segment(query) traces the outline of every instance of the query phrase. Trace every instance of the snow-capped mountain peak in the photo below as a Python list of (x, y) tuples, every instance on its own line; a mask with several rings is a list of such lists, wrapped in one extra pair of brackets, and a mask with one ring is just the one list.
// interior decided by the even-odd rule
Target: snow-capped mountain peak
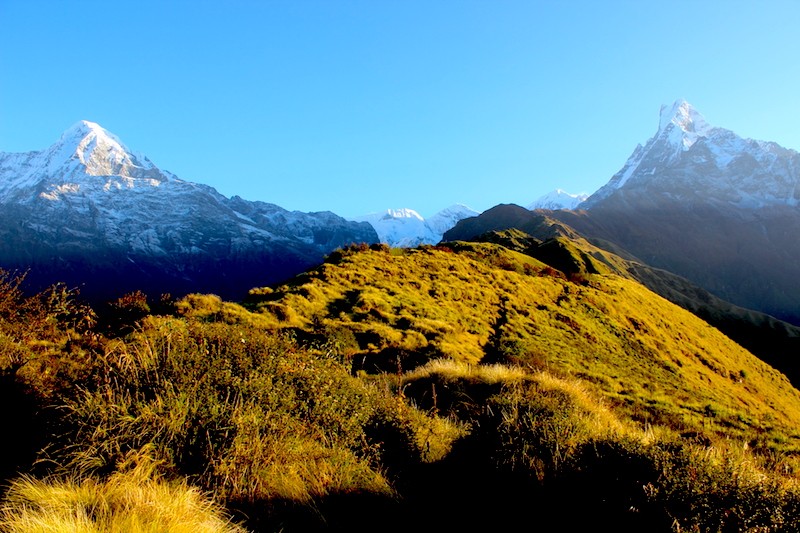
[(416, 211), (408, 208), (392, 209), (352, 218), (351, 220), (361, 222), (368, 222), (375, 230), (382, 242), (394, 247), (412, 247), (424, 244), (435, 244), (441, 241), (443, 234), (454, 226), (459, 220), (480, 214), (464, 205), (456, 204), (441, 211), (426, 220)]
[(690, 104), (685, 100), (679, 99), (670, 106), (662, 106), (660, 112), (658, 136), (666, 136), (672, 144), (686, 150), (694, 144), (699, 138), (708, 136), (714, 128), (708, 124), (704, 117)]
[(421, 215), (412, 209), (406, 208), (400, 208), (398, 209), (388, 209), (381, 213), (381, 220), (408, 219), (413, 219), (423, 221), (424, 219)]
[(173, 177), (170, 173), (158, 169), (149, 159), (128, 149), (119, 138), (95, 123), (85, 120), (76, 123), (65, 131), (56, 143), (45, 150), (21, 153), (0, 153), (0, 201), (8, 201), (20, 195), (26, 196), (28, 188), (36, 188), (46, 198), (52, 200), (59, 198), (66, 191), (78, 192), (98, 188), (113, 189), (157, 186)]
[(129, 150), (116, 135), (112, 134), (96, 123), (84, 120), (78, 122), (63, 133), (57, 145), (61, 154), (78, 160), (84, 167), (87, 175), (96, 176), (121, 176), (134, 178), (143, 171), (151, 170), (156, 167), (146, 158)]
[(454, 204), (438, 212), (426, 220), (426, 224), (432, 231), (435, 237), (437, 243), (440, 241), (444, 233), (455, 226), (460, 220), (473, 217), (478, 216), (480, 213), (462, 204)]
[(690, 103), (683, 99), (679, 99), (670, 106), (663, 105), (661, 106), (659, 122), (659, 131), (663, 131), (670, 123), (680, 128), (683, 132), (694, 133), (704, 136), (708, 134), (712, 126), (708, 124), (703, 115), (696, 110)]
[(111, 139), (118, 144), (123, 145), (118, 137), (102, 127), (97, 123), (86, 120), (81, 120), (75, 123), (62, 133), (59, 142), (66, 143), (72, 143), (79, 142), (87, 136), (99, 136)]
[(795, 151), (782, 148), (775, 144), (743, 138), (730, 130), (709, 125), (705, 118), (685, 100), (678, 100), (671, 106), (661, 108), (658, 132), (643, 146), (639, 144), (622, 168), (608, 182), (584, 202), (581, 207), (590, 209), (615, 195), (618, 201), (628, 201), (634, 196), (646, 198), (651, 202), (660, 197), (680, 199), (685, 202), (717, 203), (753, 208), (775, 205), (800, 205), (800, 155)]
[(540, 209), (557, 210), (564, 209), (571, 210), (575, 208), (589, 197), (586, 193), (573, 194), (559, 188), (540, 197), (527, 207), (529, 210)]

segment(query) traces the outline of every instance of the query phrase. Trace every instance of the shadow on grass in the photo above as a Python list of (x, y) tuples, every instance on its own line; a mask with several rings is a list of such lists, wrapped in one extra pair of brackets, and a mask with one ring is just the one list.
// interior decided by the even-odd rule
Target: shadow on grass
[[(0, 370), (0, 425), (3, 429), (0, 438), (0, 480), (8, 480), (23, 472), (30, 472), (36, 457), (36, 452), (44, 445), (47, 425), (45, 418), (34, 397), (17, 378), (12, 369)], [(6, 486), (2, 486), (0, 492), (4, 492)]]
[(235, 504), (234, 514), (250, 531), (291, 533), (354, 532), (378, 532), (399, 533), (536, 531), (570, 531), (671, 532), (671, 522), (661, 509), (648, 507), (634, 497), (641, 492), (641, 480), (653, 475), (650, 465), (617, 450), (586, 450), (585, 470), (575, 470), (562, 478), (543, 483), (526, 476), (500, 469), (487, 460), (487, 442), (470, 437), (461, 442), (445, 460), (431, 464), (420, 464), (402, 471), (395, 486), (400, 496), (395, 498), (371, 494), (345, 494), (333, 495), (305, 505), (287, 501)]

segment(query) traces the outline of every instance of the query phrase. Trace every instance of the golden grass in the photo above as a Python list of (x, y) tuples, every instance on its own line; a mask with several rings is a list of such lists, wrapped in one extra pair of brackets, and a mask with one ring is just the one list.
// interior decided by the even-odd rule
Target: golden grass
[(579, 417), (581, 424), (587, 429), (583, 440), (598, 439), (621, 438), (634, 439), (643, 443), (652, 442), (655, 438), (649, 427), (645, 430), (627, 420), (620, 417), (618, 413), (614, 412), (601, 397), (589, 390), (585, 383), (581, 380), (572, 378), (568, 379), (558, 377), (546, 372), (536, 372), (531, 379), (544, 391), (558, 391), (567, 395), (572, 403), (575, 415)]
[(468, 435), (471, 428), (468, 423), (458, 420), (453, 417), (447, 417), (425, 414), (413, 409), (410, 417), (413, 422), (414, 434), (417, 445), (422, 452), (423, 461), (431, 463), (444, 459), (450, 452), (454, 444), (460, 439)]
[[(394, 253), (372, 250), (349, 254), (335, 264), (327, 264), (290, 285), (282, 286), (253, 300), (245, 307), (284, 326), (317, 331), (316, 323), (353, 332), (358, 344), (351, 356), (379, 362), (381, 355), (395, 349), (409, 362), (400, 366), (406, 372), (435, 359), (450, 360), (477, 368), (488, 354), (494, 362), (509, 362), (517, 366), (581, 380), (605, 397), (611, 405), (647, 428), (661, 427), (683, 433), (688, 431), (754, 441), (758, 436), (766, 447), (800, 451), (800, 395), (783, 376), (694, 315), (661, 298), (634, 281), (614, 275), (585, 275), (576, 283), (533, 267), (532, 259), (494, 244), (454, 243), (453, 249), (425, 248)], [(292, 320), (282, 321), (270, 311), (276, 304), (293, 310)], [(588, 261), (592, 251), (562, 243), (570, 253)], [(608, 268), (618, 269), (616, 258), (606, 253), (599, 260)]]
[[(5, 368), (25, 361), (13, 377), (43, 398), (60, 400), (65, 439), (51, 444), (52, 459), (62, 465), (64, 477), (39, 480), (22, 477), (13, 484), (3, 508), (3, 527), (12, 531), (78, 530), (185, 531), (160, 520), (161, 513), (186, 524), (207, 509), (206, 526), (236, 529), (204, 495), (184, 482), (167, 482), (155, 472), (184, 475), (222, 501), (258, 507), (281, 501), (311, 508), (331, 497), (368, 494), (386, 501), (402, 500), (403, 472), (424, 470), (423, 462), (471, 459), (512, 477), (544, 484), (565, 473), (604, 487), (602, 462), (634, 460), (644, 469), (634, 473), (633, 494), (669, 508), (680, 527), (712, 528), (724, 523), (727, 501), (743, 523), (769, 524), (772, 514), (798, 515), (797, 475), (800, 465), (800, 394), (784, 377), (702, 321), (628, 279), (608, 273), (616, 268), (615, 258), (596, 256), (565, 241), (555, 251), (580, 263), (579, 276), (568, 277), (531, 258), (488, 243), (410, 250), (367, 249), (337, 254), (334, 261), (275, 289), (253, 290), (244, 305), (232, 304), (212, 295), (190, 295), (177, 303), (177, 316), (147, 316), (114, 340), (80, 335), (72, 326), (22, 338), (6, 322), (0, 332)], [(130, 466), (129, 450), (144, 450), (157, 461)], [(751, 507), (758, 520), (746, 522)], [(705, 520), (707, 510), (723, 513)], [(97, 472), (117, 472), (101, 479)]]
[(91, 477), (80, 479), (48, 479), (40, 480), (24, 476), (13, 481), (0, 508), (0, 530), (18, 533), (44, 533), (69, 532), (92, 533), (244, 533), (244, 529), (227, 518), (223, 509), (207, 495), (183, 481), (169, 482), (153, 476), (150, 468), (137, 467), (131, 470), (115, 473), (105, 479)]
[(493, 384), (500, 383), (509, 383), (531, 378), (530, 373), (520, 368), (500, 364), (482, 365), (476, 365), (449, 359), (435, 359), (416, 369), (403, 375), (401, 381), (406, 382), (430, 377), (436, 375), (448, 381), (463, 380)]
[(271, 320), (269, 315), (256, 315), (247, 312), (245, 308), (236, 303), (223, 301), (219, 296), (211, 294), (189, 294), (176, 303), (176, 309), (179, 314), (185, 317), (201, 320), (223, 322), (229, 324), (243, 324), (266, 328), (272, 328), (278, 325), (278, 320)]
[(253, 407), (242, 406), (234, 412), (232, 422), (236, 434), (225, 453), (212, 456), (214, 484), (218, 493), (237, 501), (282, 500), (307, 503), (330, 494), (362, 493), (366, 492), (391, 496), (393, 491), (387, 479), (351, 450), (346, 448), (328, 445), (312, 436), (301, 424), (287, 418), (273, 422), (266, 431), (263, 419), (271, 415)]

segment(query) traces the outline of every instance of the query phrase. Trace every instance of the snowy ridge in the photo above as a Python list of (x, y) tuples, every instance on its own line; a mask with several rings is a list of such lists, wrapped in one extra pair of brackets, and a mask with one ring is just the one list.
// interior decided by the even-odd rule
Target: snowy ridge
[(147, 158), (128, 149), (120, 139), (93, 122), (80, 121), (65, 131), (57, 142), (45, 150), (25, 153), (0, 153), (0, 206), (17, 214), (14, 223), (37, 235), (36, 239), (57, 250), (65, 248), (108, 249), (150, 256), (172, 257), (179, 254), (243, 253), (248, 250), (267, 250), (273, 242), (296, 247), (299, 253), (308, 256), (321, 255), (350, 242), (376, 242), (378, 237), (369, 226), (355, 224), (330, 213), (314, 213), (290, 212), (275, 205), (262, 202), (249, 202), (238, 197), (229, 199), (211, 187), (182, 180), (170, 173), (161, 170)]
[(78, 193), (82, 190), (90, 190), (98, 186), (104, 187), (108, 190), (115, 188), (156, 187), (174, 177), (170, 173), (161, 171), (145, 157), (132, 152), (115, 136), (93, 122), (80, 121), (64, 132), (58, 142), (45, 150), (23, 153), (0, 153), (0, 202), (23, 200), (32, 188), (36, 189), (42, 198), (56, 200), (68, 193)]
[(556, 189), (540, 197), (526, 208), (530, 210), (540, 209), (555, 210), (572, 210), (587, 199), (589, 195), (585, 193), (576, 194), (572, 194), (560, 189)]
[(608, 182), (584, 202), (580, 207), (589, 209), (620, 192), (638, 191), (637, 194), (666, 195), (689, 202), (719, 203), (751, 208), (779, 205), (797, 206), (800, 202), (800, 154), (773, 143), (742, 138), (730, 130), (709, 125), (701, 114), (684, 100), (678, 100), (671, 106), (661, 106), (658, 131), (644, 146), (638, 145), (622, 168)]
[(409, 208), (392, 209), (353, 218), (354, 221), (367, 222), (375, 229), (381, 242), (388, 244), (393, 247), (413, 247), (425, 244), (435, 244), (440, 242), (444, 233), (456, 225), (459, 220), (479, 215), (479, 213), (464, 205), (456, 204), (441, 211), (426, 220), (417, 212)]

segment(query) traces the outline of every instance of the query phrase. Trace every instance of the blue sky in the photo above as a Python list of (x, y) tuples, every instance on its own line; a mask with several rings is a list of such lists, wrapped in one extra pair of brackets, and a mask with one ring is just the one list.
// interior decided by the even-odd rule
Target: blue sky
[(525, 205), (554, 188), (593, 193), (622, 166), (634, 148), (656, 132), (660, 106), (685, 97), (713, 124), (800, 150), (800, 1), (604, 1), (569, 2), (436, 0), (290, 1), (90, 1), (0, 0), (0, 152), (44, 149), (81, 118), (97, 122), (158, 165), (187, 180), (210, 184), (226, 195), (271, 202), (296, 211), (330, 210), (347, 217), (390, 208), (411, 207), (427, 217), (455, 202), (481, 211), (502, 202)]

